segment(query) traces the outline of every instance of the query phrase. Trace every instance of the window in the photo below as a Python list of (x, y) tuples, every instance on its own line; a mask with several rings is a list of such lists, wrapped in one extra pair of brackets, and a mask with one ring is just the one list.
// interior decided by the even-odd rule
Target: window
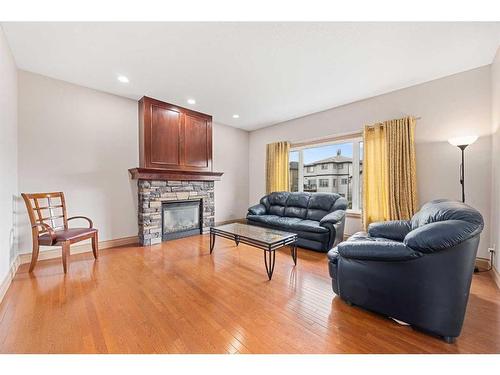
[[(348, 209), (358, 212), (362, 209), (362, 174), (363, 144), (361, 138), (352, 138), (352, 139), (326, 143), (319, 145), (315, 144), (292, 148), (290, 155), (290, 191), (318, 192), (330, 192), (338, 194), (348, 199)], [(315, 170), (314, 165), (322, 166)]]
[(319, 187), (327, 187), (325, 188), (329, 187), (329, 180), (327, 179), (319, 179)]
[(307, 192), (317, 192), (317, 188), (316, 179), (308, 179), (306, 180), (305, 180), (302, 191)]

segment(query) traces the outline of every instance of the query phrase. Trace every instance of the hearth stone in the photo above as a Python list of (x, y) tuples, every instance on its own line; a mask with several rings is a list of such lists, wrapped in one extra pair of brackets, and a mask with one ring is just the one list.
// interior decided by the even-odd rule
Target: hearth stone
[(138, 210), (139, 242), (144, 246), (157, 244), (162, 242), (162, 221), (161, 216), (162, 202), (185, 200), (197, 200), (202, 199), (203, 217), (203, 233), (208, 233), (210, 226), (213, 226), (215, 221), (214, 188), (214, 181), (166, 181), (144, 180), (138, 180)]

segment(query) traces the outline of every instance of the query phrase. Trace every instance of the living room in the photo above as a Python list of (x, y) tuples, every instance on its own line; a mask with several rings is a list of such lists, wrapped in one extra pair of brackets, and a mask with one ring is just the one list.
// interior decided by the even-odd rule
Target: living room
[(0, 353), (77, 354), (225, 354), (479, 354), (500, 352), (500, 279), (498, 257), (500, 226), (500, 22), (93, 22), (17, 22), (0, 19), (0, 54), (1, 162), (4, 179), (1, 189), (0, 244)]

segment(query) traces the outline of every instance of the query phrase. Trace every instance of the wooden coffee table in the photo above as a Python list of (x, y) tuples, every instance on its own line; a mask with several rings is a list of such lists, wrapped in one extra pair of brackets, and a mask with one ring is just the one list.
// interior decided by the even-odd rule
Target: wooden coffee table
[(246, 224), (237, 223), (233, 223), (210, 228), (210, 253), (211, 255), (215, 244), (215, 236), (223, 237), (234, 241), (237, 246), (242, 243), (264, 250), (264, 260), (267, 274), (270, 281), (273, 274), (275, 262), (275, 251), (285, 246), (289, 246), (291, 250), (291, 255), (295, 266), (297, 263), (297, 248), (296, 243), (298, 236), (297, 234), (278, 230), (260, 227)]

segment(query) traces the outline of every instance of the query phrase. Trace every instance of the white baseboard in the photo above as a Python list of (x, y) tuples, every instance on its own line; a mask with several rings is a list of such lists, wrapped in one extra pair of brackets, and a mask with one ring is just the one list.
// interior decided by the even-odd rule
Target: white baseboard
[(488, 269), (490, 265), (489, 260), (481, 258), (476, 258), (475, 263), (475, 265), (481, 269)]
[[(127, 237), (118, 239), (103, 241), (99, 241), (99, 249), (103, 249), (127, 245), (135, 244), (139, 244), (138, 236)], [(52, 249), (39, 252), (38, 260), (52, 259), (61, 257), (61, 247), (53, 248)], [(88, 243), (83, 245), (75, 245), (71, 246), (70, 251), (71, 255), (76, 254), (84, 253), (92, 251), (91, 245), (92, 244)], [(29, 253), (24, 253), (19, 255), (20, 259), (20, 264), (30, 263), (31, 259), (31, 252)]]
[(492, 275), (497, 286), (500, 290), (500, 274), (498, 270), (493, 266), (492, 269)]
[(1, 283), (0, 286), (0, 303), (1, 303), (19, 267), (21, 263), (20, 264), (20, 259), (19, 255), (17, 255), (11, 265), (7, 275)]

